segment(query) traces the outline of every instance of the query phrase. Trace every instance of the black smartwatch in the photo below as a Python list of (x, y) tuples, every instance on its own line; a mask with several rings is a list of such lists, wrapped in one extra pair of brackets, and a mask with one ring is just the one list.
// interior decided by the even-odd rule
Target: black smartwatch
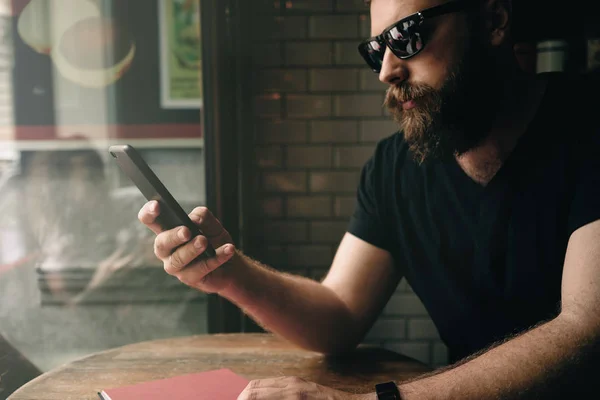
[(401, 400), (400, 394), (397, 385), (392, 381), (384, 383), (376, 384), (375, 389), (376, 387), (377, 400)]

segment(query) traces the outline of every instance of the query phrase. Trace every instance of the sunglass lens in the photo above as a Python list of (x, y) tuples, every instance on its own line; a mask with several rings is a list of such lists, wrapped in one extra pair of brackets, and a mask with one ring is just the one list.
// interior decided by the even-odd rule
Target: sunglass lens
[(403, 25), (399, 24), (388, 31), (385, 36), (390, 48), (391, 48), (395, 55), (401, 58), (407, 58), (419, 52), (423, 46), (422, 35), (413, 28), (413, 21), (410, 20), (402, 23)]
[(382, 62), (384, 56), (385, 50), (385, 46), (381, 44), (375, 40), (371, 40), (361, 44), (359, 47), (359, 51), (367, 63), (375, 72), (379, 72), (381, 70)]

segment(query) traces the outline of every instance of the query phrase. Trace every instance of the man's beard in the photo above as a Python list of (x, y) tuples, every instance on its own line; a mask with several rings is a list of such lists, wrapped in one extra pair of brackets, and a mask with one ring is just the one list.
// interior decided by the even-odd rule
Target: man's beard
[[(418, 163), (422, 163), (430, 159), (449, 159), (462, 154), (476, 147), (488, 135), (500, 94), (498, 82), (494, 77), (494, 65), (486, 54), (486, 49), (471, 50), (459, 65), (452, 69), (441, 89), (437, 90), (426, 84), (412, 84), (407, 81), (388, 89), (384, 105), (388, 108), (394, 119), (398, 123), (411, 152)], [(415, 101), (415, 107), (403, 111), (402, 103), (410, 100)]]

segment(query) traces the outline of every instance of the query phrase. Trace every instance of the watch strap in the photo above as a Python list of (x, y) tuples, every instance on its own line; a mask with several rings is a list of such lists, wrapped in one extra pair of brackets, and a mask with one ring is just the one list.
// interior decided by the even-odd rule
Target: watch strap
[(390, 381), (391, 382), (380, 383), (375, 385), (377, 397), (378, 400), (401, 400), (400, 394), (397, 386), (394, 382)]

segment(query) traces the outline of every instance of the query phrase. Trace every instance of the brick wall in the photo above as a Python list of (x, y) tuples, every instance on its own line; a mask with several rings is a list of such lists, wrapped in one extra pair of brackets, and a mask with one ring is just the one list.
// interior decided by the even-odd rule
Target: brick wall
[[(253, 59), (252, 80), (254, 89), (255, 143), (257, 182), (256, 202), (261, 216), (257, 223), (260, 247), (257, 256), (274, 267), (319, 279), (323, 277), (331, 263), (354, 207), (355, 192), (361, 168), (372, 153), (378, 140), (394, 133), (397, 129), (382, 107), (385, 87), (364, 64), (356, 49), (359, 38), (370, 36), (368, 11), (362, 0), (265, 0), (257, 3), (253, 20)], [(370, 343), (376, 343), (408, 355), (435, 366), (446, 365), (447, 352), (423, 306), (407, 284), (403, 281), (366, 339)]]

